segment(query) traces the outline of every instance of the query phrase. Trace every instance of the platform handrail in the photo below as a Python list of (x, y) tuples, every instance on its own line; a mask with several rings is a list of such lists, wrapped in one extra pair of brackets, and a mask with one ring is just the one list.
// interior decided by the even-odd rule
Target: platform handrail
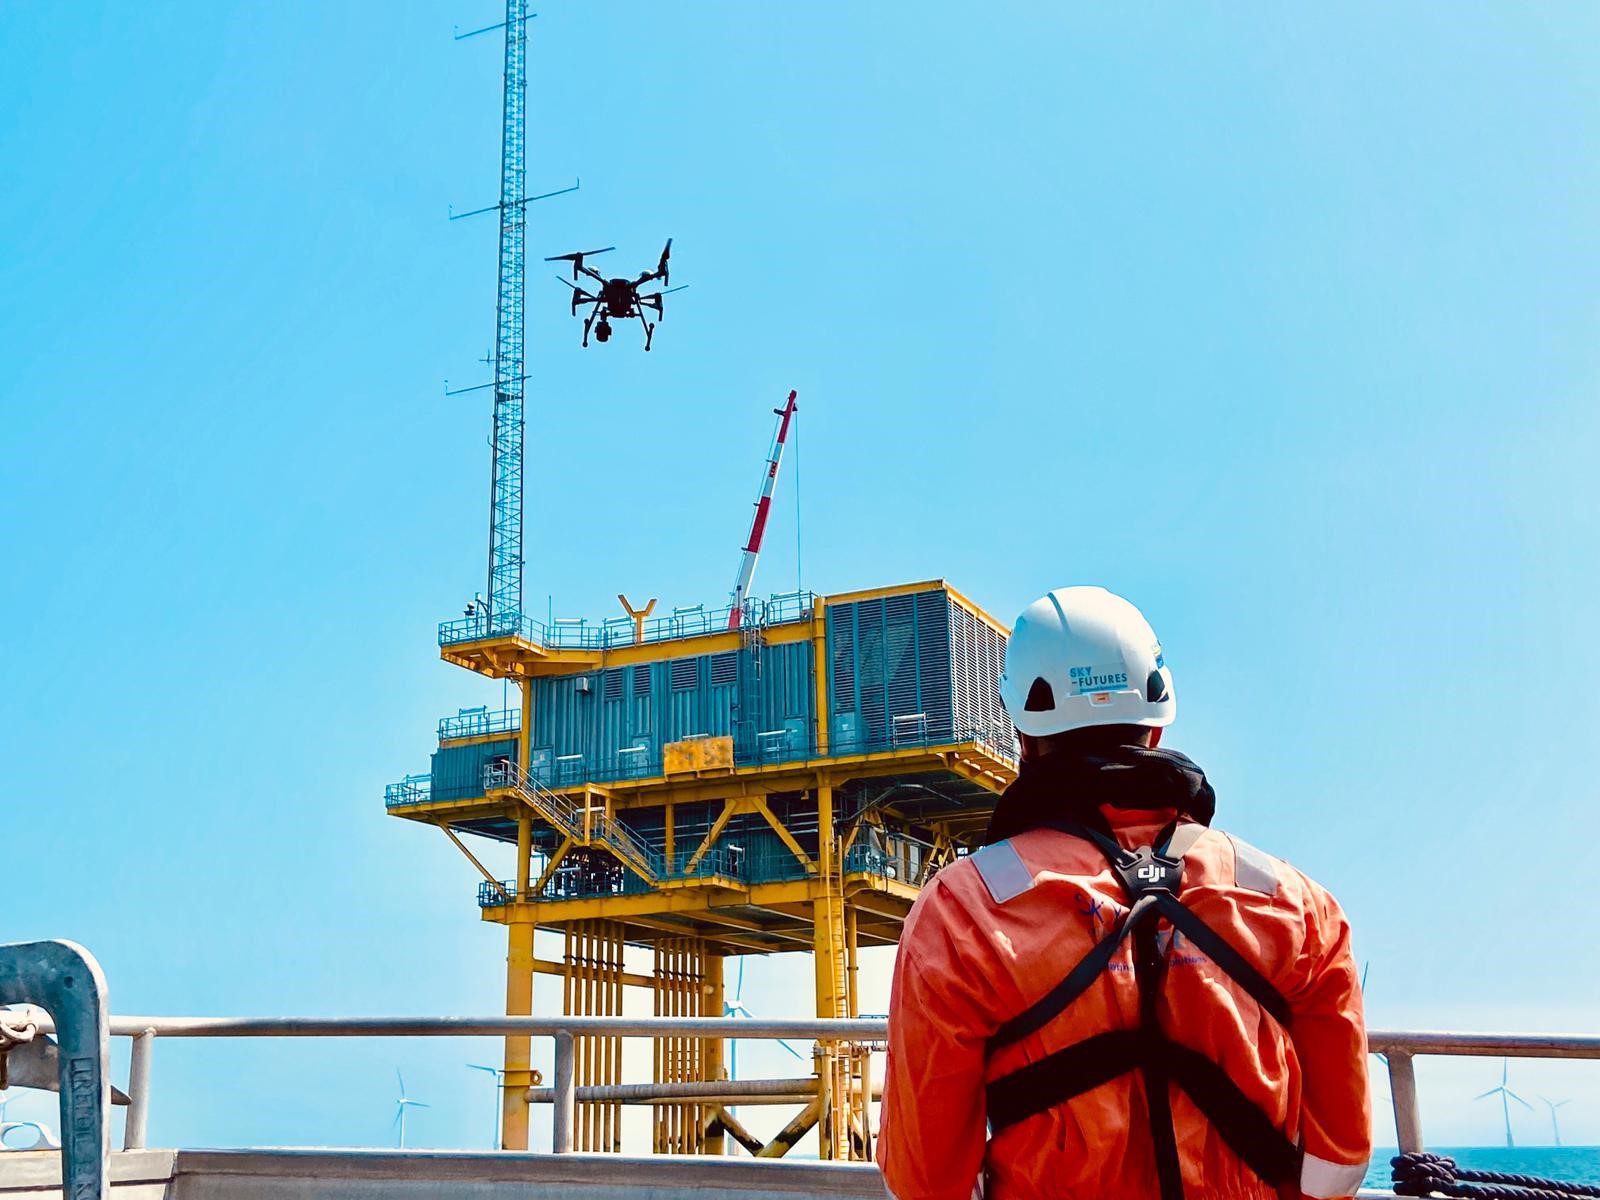
[(385, 808), (392, 808), (431, 803), (431, 772), (405, 776), (400, 782), (385, 785)]
[(520, 707), (491, 712), (486, 710), (467, 712), (442, 718), (438, 724), (437, 736), (440, 741), (460, 738), (519, 732), (522, 714)]
[[(708, 610), (703, 604), (678, 608), (672, 613), (647, 620), (637, 631), (632, 620), (603, 621), (597, 624), (575, 619), (540, 620), (518, 613), (481, 613), (440, 623), (437, 631), (440, 647), (496, 638), (515, 637), (541, 649), (598, 650), (726, 632), (734, 608), (730, 605)], [(771, 596), (765, 600), (751, 599), (742, 606), (741, 624), (774, 625), (811, 620), (815, 609), (815, 595), (807, 590)]]

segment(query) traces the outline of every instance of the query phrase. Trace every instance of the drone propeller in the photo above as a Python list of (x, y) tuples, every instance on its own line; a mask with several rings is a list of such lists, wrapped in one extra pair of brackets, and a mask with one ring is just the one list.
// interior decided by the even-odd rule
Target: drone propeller
[(662, 253), (658, 265), (657, 272), (661, 278), (664, 284), (668, 281), (668, 265), (672, 241), (669, 236)]
[(683, 290), (691, 285), (684, 284), (655, 293), (644, 293), (637, 296), (638, 302), (643, 306), (651, 307), (659, 314), (664, 314), (663, 297), (668, 294)]
[(614, 246), (600, 249), (547, 257), (544, 261), (570, 261), (573, 265), (573, 278), (576, 279), (586, 257), (591, 257), (614, 250)]
[(598, 298), (589, 293), (583, 288), (559, 276), (554, 277), (572, 290), (571, 303), (571, 314), (575, 316), (581, 304), (593, 302)]
[(614, 246), (595, 250), (579, 252), (547, 257), (543, 261), (577, 261), (587, 257), (591, 257), (614, 250)]

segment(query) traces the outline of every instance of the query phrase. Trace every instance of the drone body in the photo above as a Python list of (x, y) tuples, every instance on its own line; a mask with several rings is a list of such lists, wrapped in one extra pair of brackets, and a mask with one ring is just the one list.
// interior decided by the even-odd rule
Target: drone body
[[(585, 264), (585, 259), (611, 251), (614, 247), (549, 257), (544, 261), (566, 261), (572, 263), (574, 281), (586, 276), (599, 286), (594, 293), (564, 279), (560, 281), (572, 289), (571, 312), (575, 316), (583, 305), (593, 306), (584, 321), (582, 345), (588, 347), (591, 328), (597, 341), (605, 344), (613, 334), (611, 319), (639, 318), (645, 332), (644, 350), (650, 350), (655, 324), (646, 317), (646, 310), (653, 308), (659, 321), (663, 314), (663, 295), (685, 287), (668, 288), (671, 241), (669, 237), (655, 271), (646, 271), (633, 280), (621, 277), (607, 278)], [(639, 289), (659, 279), (664, 291), (643, 294)]]

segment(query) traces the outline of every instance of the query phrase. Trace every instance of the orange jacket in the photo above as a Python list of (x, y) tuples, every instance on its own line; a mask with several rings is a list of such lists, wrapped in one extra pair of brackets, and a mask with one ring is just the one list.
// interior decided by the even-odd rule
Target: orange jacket
[[(888, 1057), (877, 1155), (890, 1193), (899, 1200), (968, 1200), (978, 1183), (990, 1200), (1154, 1198), (1160, 1194), (1141, 1078), (1135, 1070), (987, 1137), (985, 1084), (1091, 1035), (1138, 1026), (1139, 1003), (1127, 943), (1087, 991), (1042, 1029), (989, 1055), (985, 1040), (1054, 987), (1128, 911), (1128, 897), (1092, 843), (1051, 829), (1034, 829), (979, 853), (1004, 855), (999, 901), (975, 858), (964, 858), (940, 871), (912, 908), (900, 941), (892, 990)], [(1212, 1058), (1305, 1154), (1297, 1196), (1352, 1196), (1365, 1172), (1371, 1149), (1365, 1031), (1347, 921), (1332, 895), (1297, 870), (1217, 830), (1201, 834), (1184, 858), (1183, 902), (1246, 957), (1287, 1000), (1291, 1016), (1287, 1032), (1227, 975), (1179, 937), (1166, 944), (1167, 969), (1158, 1015), (1167, 1036)], [(1281, 1195), (1243, 1164), (1183, 1091), (1170, 1087), (1171, 1107), (1187, 1200), (1271, 1200)], [(1103, 808), (1122, 846), (1149, 845), (1174, 812)]]

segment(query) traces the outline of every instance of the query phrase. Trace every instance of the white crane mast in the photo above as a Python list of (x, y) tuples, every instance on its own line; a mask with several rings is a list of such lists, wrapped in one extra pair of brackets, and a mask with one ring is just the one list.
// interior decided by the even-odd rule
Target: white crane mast
[(730, 630), (740, 628), (743, 609), (754, 574), (764, 535), (787, 436), (796, 407), (796, 392), (792, 389), (783, 408), (774, 410), (778, 420), (775, 434), (757, 501), (749, 537), (742, 551), (739, 568), (732, 594), (732, 603), (728, 626)]

